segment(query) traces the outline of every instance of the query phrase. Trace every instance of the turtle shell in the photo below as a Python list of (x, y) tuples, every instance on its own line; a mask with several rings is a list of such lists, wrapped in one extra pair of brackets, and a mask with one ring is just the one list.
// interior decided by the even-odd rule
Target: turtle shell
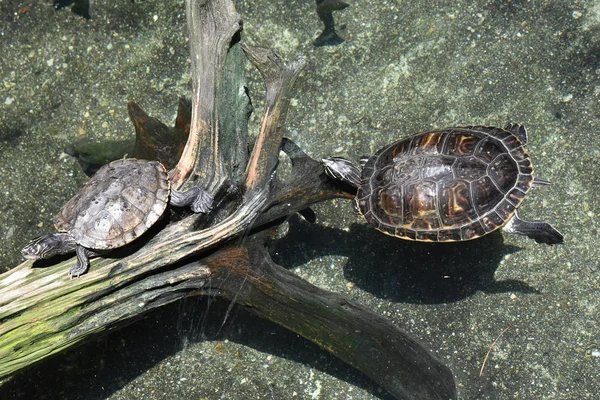
[(102, 167), (83, 187), (77, 194), (64, 205), (55, 219), (55, 226), (60, 232), (69, 232), (77, 243), (87, 248), (101, 250), (117, 248), (130, 242), (148, 230), (163, 214), (168, 203), (170, 191), (170, 185), (166, 170), (160, 162), (132, 159), (120, 159), (112, 162)]
[(368, 222), (384, 233), (405, 239), (437, 242), (470, 240), (491, 232), (507, 223), (521, 203), (533, 182), (533, 171), (529, 156), (523, 147), (526, 141), (526, 134), (523, 126), (513, 125), (514, 133), (505, 129), (481, 126), (454, 128), (418, 133), (387, 146), (368, 159), (364, 165), (356, 199), (358, 208)]

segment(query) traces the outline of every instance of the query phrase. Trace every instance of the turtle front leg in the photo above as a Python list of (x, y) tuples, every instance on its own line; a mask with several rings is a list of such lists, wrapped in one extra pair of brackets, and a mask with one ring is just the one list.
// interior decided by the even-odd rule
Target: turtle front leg
[(177, 207), (182, 207), (189, 206), (194, 213), (209, 213), (212, 209), (214, 199), (212, 195), (200, 187), (196, 186), (182, 192), (177, 190), (172, 189), (171, 192), (170, 204)]
[(89, 256), (92, 254), (84, 247), (77, 244), (76, 250), (77, 260), (77, 264), (70, 268), (69, 274), (70, 278), (76, 278), (80, 276), (86, 272), (89, 268), (90, 263), (89, 262)]
[(527, 221), (520, 219), (516, 211), (513, 218), (505, 225), (504, 230), (510, 233), (515, 233), (525, 235), (539, 243), (543, 243), (551, 245), (554, 244), (559, 244), (563, 243), (564, 239), (563, 235), (551, 225), (544, 221)]

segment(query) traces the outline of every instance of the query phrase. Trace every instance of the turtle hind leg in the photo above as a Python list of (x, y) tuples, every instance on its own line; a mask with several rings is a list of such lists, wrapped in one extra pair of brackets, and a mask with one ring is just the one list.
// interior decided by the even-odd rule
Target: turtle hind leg
[(92, 253), (82, 246), (77, 245), (75, 250), (77, 257), (77, 261), (76, 265), (72, 266), (69, 272), (69, 275), (72, 279), (73, 277), (77, 278), (86, 272), (89, 268), (90, 263), (89, 262), (89, 258)]
[(212, 195), (200, 187), (196, 186), (184, 191), (180, 191), (172, 189), (171, 192), (170, 204), (177, 207), (182, 207), (189, 206), (194, 213), (209, 213), (212, 209), (214, 199)]
[(506, 125), (504, 129), (511, 132), (516, 136), (518, 137), (521, 142), (522, 145), (526, 145), (528, 141), (527, 132), (525, 126), (517, 123), (510, 123)]
[(543, 243), (551, 245), (554, 244), (560, 244), (564, 241), (563, 235), (551, 225), (544, 221), (527, 221), (520, 219), (516, 211), (515, 214), (504, 227), (504, 230), (510, 233), (525, 235), (539, 243)]

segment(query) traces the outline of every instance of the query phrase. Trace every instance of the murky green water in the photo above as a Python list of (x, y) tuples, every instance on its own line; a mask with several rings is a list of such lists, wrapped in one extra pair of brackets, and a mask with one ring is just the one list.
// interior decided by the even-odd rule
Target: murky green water
[[(539, 245), (528, 239), (499, 233), (469, 243), (440, 246), (409, 243), (388, 238), (363, 225), (349, 203), (339, 201), (315, 207), (320, 224), (292, 223), (289, 237), (274, 246), (275, 259), (309, 281), (373, 308), (430, 347), (454, 371), (461, 398), (578, 399), (600, 397), (600, 278), (598, 226), (600, 215), (600, 4), (594, 1), (468, 2), (348, 1), (352, 6), (335, 14), (338, 32), (346, 41), (337, 47), (314, 48), (312, 42), (322, 29), (312, 1), (236, 1), (244, 20), (244, 41), (278, 49), (286, 58), (306, 57), (308, 65), (298, 82), (287, 121), (288, 135), (312, 156), (346, 155), (357, 159), (406, 134), (426, 129), (469, 124), (503, 125), (516, 121), (529, 126), (529, 149), (537, 175), (552, 181), (555, 185), (531, 190), (521, 211), (524, 218), (550, 220), (565, 236), (565, 244), (552, 247)], [(175, 115), (178, 95), (190, 93), (190, 77), (183, 2), (147, 0), (133, 4), (125, 0), (93, 2), (90, 22), (64, 11), (56, 13), (46, 1), (21, 10), (22, 3), (0, 0), (0, 215), (0, 264), (5, 271), (19, 262), (18, 251), (29, 238), (52, 229), (51, 218), (86, 178), (75, 161), (62, 152), (69, 143), (82, 138), (99, 141), (129, 137), (135, 132), (125, 113), (127, 101), (135, 100), (150, 114), (170, 124)], [(237, 399), (241, 398), (356, 399), (385, 398), (385, 394), (366, 378), (301, 338), (237, 310), (221, 328), (227, 305), (202, 301), (171, 307), (106, 338), (53, 359), (1, 388), (8, 398), (42, 398), (186, 398)], [(263, 88), (258, 76), (249, 69), (254, 106), (253, 130), (261, 117)], [(481, 375), (479, 370), (489, 348), (504, 328)], [(206, 315), (189, 322), (183, 313)]]

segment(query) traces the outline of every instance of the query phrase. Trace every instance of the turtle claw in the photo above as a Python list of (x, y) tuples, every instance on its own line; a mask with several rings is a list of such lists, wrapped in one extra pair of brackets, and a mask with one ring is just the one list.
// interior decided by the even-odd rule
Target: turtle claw
[(77, 262), (74, 266), (70, 267), (69, 274), (70, 279), (77, 278), (82, 275), (88, 270), (89, 266), (89, 252), (82, 246), (78, 245), (76, 248)]
[(77, 278), (84, 274), (86, 272), (88, 268), (84, 266), (83, 267), (79, 265), (79, 261), (77, 264), (72, 267), (69, 271), (69, 275), (70, 279)]

